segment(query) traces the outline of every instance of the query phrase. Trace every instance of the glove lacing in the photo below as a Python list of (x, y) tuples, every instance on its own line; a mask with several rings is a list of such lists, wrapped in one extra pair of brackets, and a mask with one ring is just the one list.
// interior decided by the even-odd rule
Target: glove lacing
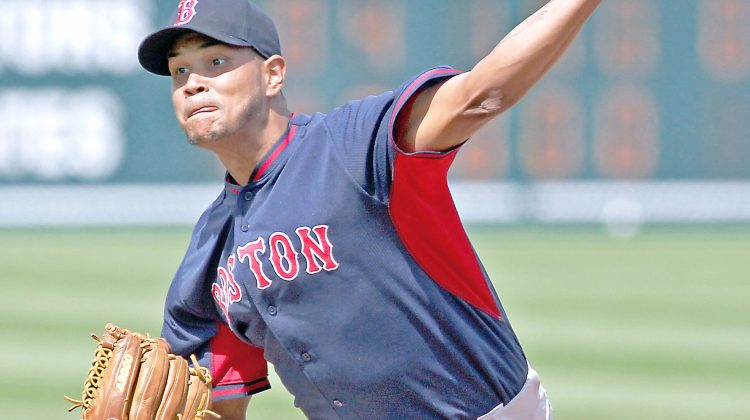
[(98, 388), (103, 377), (103, 373), (107, 367), (112, 356), (113, 350), (103, 346), (101, 341), (95, 334), (91, 334), (92, 338), (100, 344), (97, 347), (92, 365), (84, 382), (84, 386), (81, 400), (77, 400), (64, 395), (65, 400), (73, 404), (68, 410), (69, 413), (78, 408), (82, 408), (85, 410), (92, 408), (94, 400), (95, 393)]

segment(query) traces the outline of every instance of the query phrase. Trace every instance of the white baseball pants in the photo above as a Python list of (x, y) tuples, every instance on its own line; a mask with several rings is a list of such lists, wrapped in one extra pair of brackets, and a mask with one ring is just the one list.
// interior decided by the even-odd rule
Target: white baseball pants
[(478, 418), (478, 420), (552, 420), (552, 409), (545, 390), (540, 381), (538, 373), (529, 366), (527, 379), (521, 391), (506, 405), (501, 404), (488, 413)]

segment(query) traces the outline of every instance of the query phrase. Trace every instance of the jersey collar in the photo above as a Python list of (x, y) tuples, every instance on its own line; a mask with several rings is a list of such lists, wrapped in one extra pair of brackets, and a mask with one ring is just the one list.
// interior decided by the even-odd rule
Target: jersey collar
[[(292, 116), (285, 132), (276, 142), (273, 146), (260, 161), (250, 176), (250, 180), (249, 184), (254, 184), (261, 180), (265, 174), (269, 172), (273, 165), (287, 148), (290, 143), (294, 138), (297, 128), (295, 121), (296, 114), (292, 114)], [(225, 177), (225, 185), (228, 192), (235, 194), (239, 194), (243, 188), (236, 181), (227, 171)]]

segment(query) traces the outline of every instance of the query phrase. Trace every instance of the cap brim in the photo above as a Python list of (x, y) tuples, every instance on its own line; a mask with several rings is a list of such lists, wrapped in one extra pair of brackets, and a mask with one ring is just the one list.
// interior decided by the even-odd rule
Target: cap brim
[(142, 67), (148, 71), (158, 75), (170, 76), (170, 72), (168, 66), (167, 55), (175, 42), (179, 37), (188, 32), (196, 32), (224, 43), (237, 46), (251, 47), (252, 45), (235, 37), (211, 31), (204, 31), (199, 29), (184, 27), (169, 27), (158, 31), (145, 38), (141, 43), (138, 50), (138, 58)]

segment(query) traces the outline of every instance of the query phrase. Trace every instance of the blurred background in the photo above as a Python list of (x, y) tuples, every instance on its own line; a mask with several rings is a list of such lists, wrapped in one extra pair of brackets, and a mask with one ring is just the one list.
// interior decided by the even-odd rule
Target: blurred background
[[(604, 2), (559, 64), (522, 102), (489, 125), (464, 146), (449, 176), (456, 203), (532, 362), (542, 374), (560, 419), (667, 419), (745, 418), (750, 410), (745, 391), (750, 388), (750, 267), (750, 0), (613, 0)], [(188, 242), (192, 223), (223, 186), (223, 169), (212, 154), (189, 146), (173, 118), (169, 79), (147, 73), (137, 64), (136, 49), (143, 36), (167, 21), (177, 0), (0, 0), (0, 281), (4, 290), (0, 295), (0, 412), (5, 419), (71, 418), (61, 394), (78, 395), (95, 343), (85, 338), (108, 322), (159, 334), (163, 295)], [(468, 71), (512, 28), (546, 2), (537, 0), (270, 0), (258, 2), (275, 18), (289, 67), (286, 95), (296, 113), (325, 112), (349, 100), (394, 89), (425, 68), (445, 64)], [(274, 389), (254, 398), (252, 418), (282, 419), (303, 418), (274, 377)]]

